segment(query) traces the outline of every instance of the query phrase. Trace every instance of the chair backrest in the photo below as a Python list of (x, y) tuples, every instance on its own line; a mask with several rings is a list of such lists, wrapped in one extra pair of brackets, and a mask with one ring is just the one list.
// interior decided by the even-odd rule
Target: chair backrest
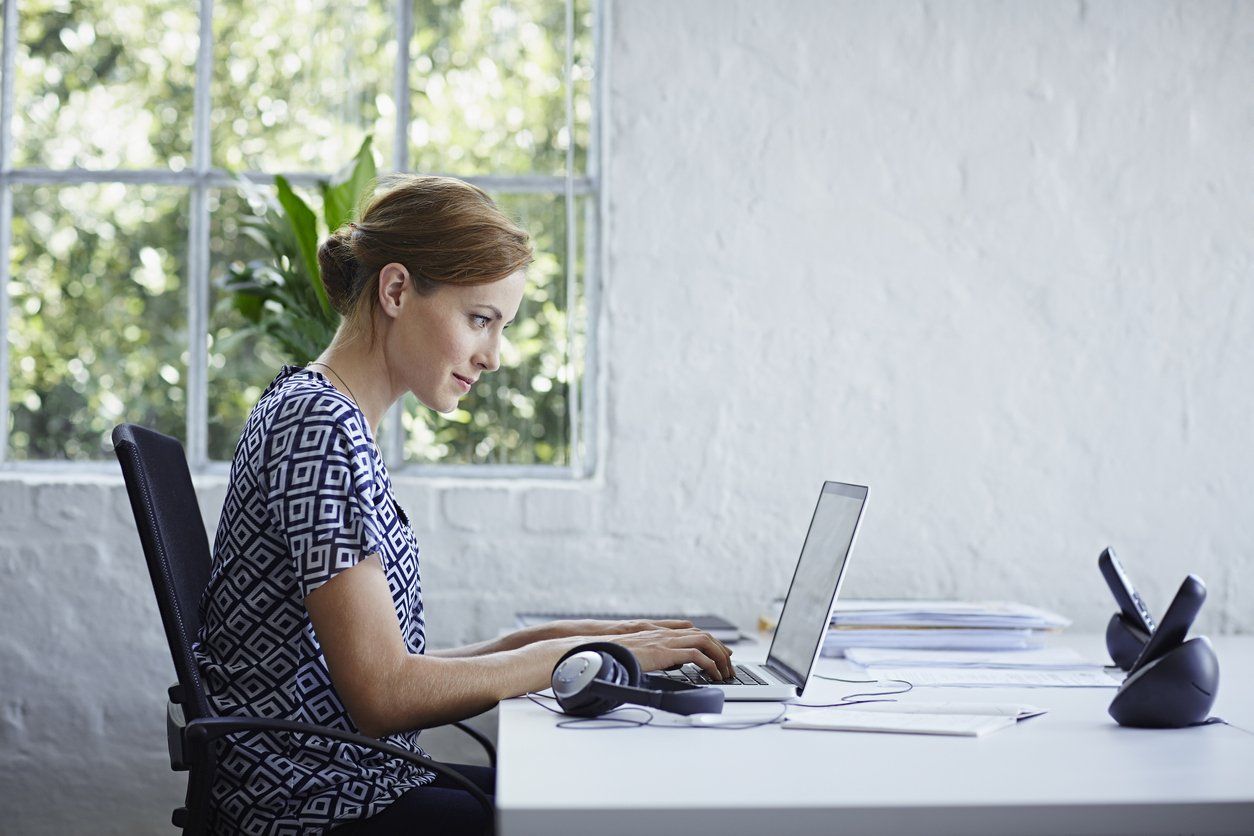
[(113, 429), (112, 440), (120, 463), (181, 690), (180, 702), (188, 721), (209, 715), (207, 702), (192, 647), (201, 626), (199, 604), (210, 577), (211, 552), (184, 451), (179, 440), (137, 425), (123, 424)]

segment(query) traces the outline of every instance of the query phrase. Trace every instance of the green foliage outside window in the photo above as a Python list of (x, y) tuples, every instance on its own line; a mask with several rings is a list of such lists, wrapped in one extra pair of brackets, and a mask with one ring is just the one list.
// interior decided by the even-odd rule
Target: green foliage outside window
[(124, 420), (138, 422), (175, 436), (183, 436), (186, 415), (185, 378), (187, 356), (185, 287), (188, 207), (186, 189), (110, 183), (73, 186), (14, 186), (9, 319), (10, 457), (16, 459), (98, 459), (107, 455), (111, 427)]
[[(183, 438), (187, 420), (189, 233), (199, 204), (189, 183), (10, 183), (14, 209), (9, 260), (9, 460), (108, 460), (108, 430), (120, 420), (136, 421)], [(332, 172), (372, 135), (379, 165), (386, 171), (396, 151), (394, 3), (389, 0), (278, 0), (266, 3), (214, 0), (209, 159), (217, 171)], [(11, 132), (14, 168), (186, 171), (192, 166), (197, 4), (174, 1), (26, 0), (19, 6)], [(411, 171), (469, 176), (565, 173), (569, 142), (580, 174), (588, 157), (592, 76), (591, 0), (577, 0), (573, 85), (574, 134), (565, 131), (565, 3), (553, 0), (414, 0), (406, 152)], [(580, 345), (567, 345), (568, 316), (578, 313), (581, 298), (567, 299), (567, 270), (583, 271), (582, 240), (595, 200), (576, 196), (576, 229), (569, 229), (562, 193), (495, 193), (494, 198), (532, 234), (537, 254), (520, 314), (503, 351), (504, 366), (451, 416), (438, 416), (406, 399), (401, 423), (405, 461), (419, 463), (569, 463), (569, 396), (582, 371)], [(303, 361), (316, 337), (300, 348), (248, 329), (249, 319), (215, 282), (209, 292), (207, 443), (209, 460), (229, 461), (248, 411), (283, 363)], [(247, 232), (250, 219), (279, 196), (265, 175), (249, 196), (226, 184), (206, 190), (209, 276), (273, 255)], [(316, 214), (325, 211), (318, 189), (293, 188)], [(576, 264), (567, 264), (567, 236), (576, 236)]]

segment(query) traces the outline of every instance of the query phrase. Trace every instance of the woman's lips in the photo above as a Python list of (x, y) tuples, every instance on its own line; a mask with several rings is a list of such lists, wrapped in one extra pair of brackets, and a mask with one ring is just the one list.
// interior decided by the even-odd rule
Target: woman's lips
[(471, 389), (474, 382), (454, 373), (453, 376), (465, 390), (468, 393)]

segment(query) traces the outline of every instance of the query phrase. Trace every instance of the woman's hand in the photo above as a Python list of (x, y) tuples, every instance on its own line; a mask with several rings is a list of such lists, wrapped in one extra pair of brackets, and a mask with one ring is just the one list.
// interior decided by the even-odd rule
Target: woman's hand
[[(605, 640), (617, 641), (618, 637), (642, 633), (652, 633), (659, 640), (675, 638), (665, 631), (686, 631), (690, 634), (694, 632), (709, 639), (722, 651), (712, 658), (725, 678), (731, 676), (730, 663), (723, 664), (732, 652), (725, 644), (706, 633), (695, 629), (691, 621), (679, 619), (630, 620), (568, 619), (549, 622), (538, 626), (545, 638), (587, 637), (599, 637)], [(643, 668), (646, 672), (673, 665), (668, 664)]]
[(630, 649), (638, 660), (643, 673), (692, 663), (703, 669), (711, 679), (720, 680), (732, 678), (733, 672), (730, 659), (732, 652), (727, 646), (707, 633), (692, 627), (647, 629), (624, 633), (607, 638)]
[[(703, 669), (711, 679), (720, 680), (732, 677), (731, 650), (707, 633), (690, 626), (686, 627), (653, 626), (654, 622), (599, 622), (594, 623), (601, 632), (572, 635), (536, 641), (528, 647), (542, 667), (547, 663), (549, 673), (561, 656), (578, 645), (596, 641), (612, 641), (629, 649), (636, 656), (643, 672), (676, 667), (690, 662)], [(607, 625), (619, 625), (611, 631)], [(660, 624), (691, 622), (656, 622)]]

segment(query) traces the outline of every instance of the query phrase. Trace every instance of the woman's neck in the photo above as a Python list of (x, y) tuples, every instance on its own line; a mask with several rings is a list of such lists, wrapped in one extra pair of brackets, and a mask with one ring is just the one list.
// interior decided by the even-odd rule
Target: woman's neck
[(369, 351), (359, 343), (340, 344), (334, 341), (311, 365), (324, 375), (337, 389), (352, 399), (366, 417), (372, 438), (387, 411), (400, 395), (392, 393), (382, 351)]

